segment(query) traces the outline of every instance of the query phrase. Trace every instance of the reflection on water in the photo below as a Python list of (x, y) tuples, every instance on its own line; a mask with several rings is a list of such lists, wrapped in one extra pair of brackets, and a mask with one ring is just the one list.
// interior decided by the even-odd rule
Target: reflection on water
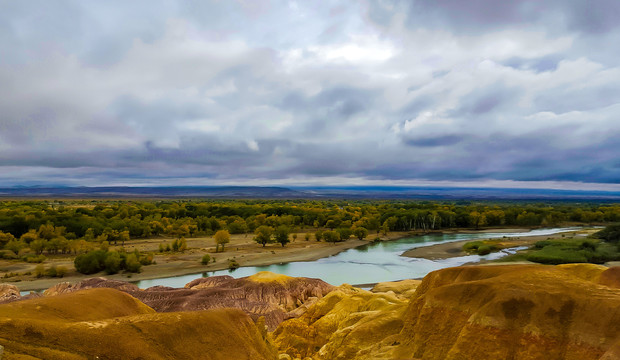
[(252, 275), (260, 271), (266, 271), (293, 276), (319, 278), (333, 285), (339, 285), (343, 283), (354, 284), (368, 284), (372, 283), (422, 277), (432, 271), (448, 267), (457, 266), (472, 262), (476, 262), (482, 259), (493, 260), (514, 252), (521, 248), (505, 249), (503, 251), (482, 256), (474, 255), (437, 260), (430, 260), (418, 258), (411, 258), (400, 256), (404, 251), (414, 248), (441, 243), (476, 239), (541, 235), (548, 235), (560, 232), (575, 230), (580, 228), (554, 228), (550, 229), (538, 229), (527, 232), (511, 233), (440, 234), (432, 234), (407, 238), (391, 241), (369, 243), (359, 248), (351, 249), (330, 257), (308, 262), (295, 262), (253, 267), (242, 267), (235, 270), (222, 270), (199, 274), (139, 281), (137, 285), (141, 288), (146, 288), (157, 285), (176, 287), (182, 287), (187, 283), (196, 278), (216, 275), (230, 275), (236, 278)]

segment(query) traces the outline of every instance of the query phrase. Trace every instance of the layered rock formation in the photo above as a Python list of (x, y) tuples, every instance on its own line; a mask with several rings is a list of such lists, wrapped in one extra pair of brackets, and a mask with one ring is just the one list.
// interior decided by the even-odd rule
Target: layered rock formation
[(18, 288), (16, 286), (7, 284), (0, 284), (0, 303), (3, 303), (17, 300), (21, 298), (20, 292)]
[(469, 357), (503, 359), (601, 359), (620, 339), (620, 290), (599, 284), (604, 268), (593, 265), (563, 266), (512, 265), (508, 266), (483, 266), (446, 269), (429, 274), (421, 284), (404, 317), (406, 323), (398, 337), (401, 344), (395, 352), (396, 357), (431, 359), (459, 359)]
[(273, 334), (274, 341), (281, 353), (286, 353), (293, 359), (310, 357), (314, 359), (351, 359), (356, 358), (383, 359), (382, 355), (374, 349), (375, 342), (387, 336), (398, 334), (403, 326), (403, 315), (407, 306), (407, 301), (397, 296), (393, 292), (381, 293), (374, 293), (346, 285), (342, 285), (308, 308), (306, 312), (298, 318), (284, 321)]
[[(0, 346), (5, 346), (5, 359), (15, 359), (17, 353), (39, 358), (92, 358), (94, 353), (105, 358), (136, 358), (289, 359), (524, 359), (548, 359), (611, 360), (620, 358), (620, 269), (586, 264), (554, 266), (532, 265), (470, 266), (440, 270), (429, 274), (421, 282), (413, 280), (379, 284), (370, 292), (345, 285), (335, 288), (319, 280), (287, 277), (266, 272), (238, 280), (227, 276), (199, 279), (190, 283), (183, 289), (157, 287), (140, 291), (130, 284), (99, 279), (91, 279), (75, 285), (60, 285), (48, 291), (46, 297), (0, 305)], [(15, 289), (3, 287), (1, 293), (7, 298), (15, 298)], [(264, 332), (266, 325), (273, 328), (281, 321), (280, 325), (270, 336)], [(277, 347), (277, 352), (270, 346), (269, 338)], [(223, 308), (229, 309), (194, 311), (192, 310)]]
[(400, 298), (390, 291), (375, 294), (359, 291), (340, 289), (331, 293), (312, 306), (299, 318), (283, 322), (274, 333), (274, 340), (283, 352), (296, 359), (310, 356), (314, 359), (604, 359), (620, 359), (620, 290), (618, 286), (619, 270), (595, 265), (581, 264), (554, 266), (531, 265), (471, 266), (440, 270), (427, 275), (409, 300)]
[(410, 279), (406, 280), (397, 281), (389, 282), (384, 282), (376, 284), (371, 290), (373, 293), (391, 292), (400, 298), (407, 299), (413, 296), (417, 288), (421, 282), (421, 280)]
[(81, 290), (96, 288), (111, 288), (126, 292), (138, 291), (140, 290), (137, 285), (128, 282), (116, 280), (111, 280), (101, 277), (93, 278), (86, 279), (74, 284), (67, 282), (58, 283), (43, 292), (43, 296), (52, 296), (69, 293)]
[(276, 359), (276, 352), (264, 339), (262, 334), (246, 314), (236, 309), (224, 309), (196, 312), (172, 313), (158, 313), (128, 294), (112, 289), (100, 288), (0, 305), (0, 346), (4, 347), (4, 359), (148, 359)]
[(334, 287), (319, 279), (295, 278), (268, 272), (261, 272), (248, 277), (236, 279), (230, 276), (217, 276), (197, 279), (189, 283), (182, 289), (158, 286), (141, 291), (136, 285), (130, 283), (102, 278), (93, 278), (84, 280), (76, 284), (61, 283), (45, 291), (45, 297), (74, 292), (80, 290), (95, 288), (114, 288), (125, 292), (135, 297), (158, 312), (168, 312), (191, 311), (225, 308), (239, 308), (249, 315), (256, 321), (261, 316), (265, 317), (265, 323), (270, 331), (274, 330), (281, 321), (300, 315), (310, 303), (330, 292)]

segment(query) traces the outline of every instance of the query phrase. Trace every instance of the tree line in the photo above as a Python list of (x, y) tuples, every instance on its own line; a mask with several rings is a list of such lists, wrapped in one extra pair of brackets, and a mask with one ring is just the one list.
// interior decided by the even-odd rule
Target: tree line
[(219, 230), (233, 234), (253, 233), (257, 242), (263, 245), (276, 241), (284, 246), (289, 240), (289, 232), (300, 229), (313, 229), (316, 240), (336, 242), (354, 236), (362, 239), (371, 232), (406, 231), (429, 231), (445, 229), (509, 226), (556, 226), (569, 223), (611, 223), (620, 221), (620, 205), (589, 203), (524, 203), (401, 201), (377, 201), (255, 200), (180, 200), (158, 201), (120, 200), (41, 201), (0, 201), (0, 248), (18, 255), (22, 249), (29, 249), (34, 260), (40, 254), (82, 253), (93, 248), (92, 244), (108, 243), (122, 245), (131, 239), (164, 236), (178, 238), (215, 235)]

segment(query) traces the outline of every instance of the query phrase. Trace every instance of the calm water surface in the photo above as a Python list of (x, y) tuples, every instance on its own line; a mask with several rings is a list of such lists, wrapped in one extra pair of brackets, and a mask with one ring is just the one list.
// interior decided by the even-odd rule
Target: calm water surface
[(390, 241), (371, 243), (358, 248), (350, 249), (333, 256), (314, 261), (277, 264), (267, 266), (243, 267), (233, 271), (229, 270), (223, 270), (173, 277), (145, 280), (135, 283), (141, 288), (146, 288), (158, 285), (174, 287), (182, 287), (187, 283), (197, 278), (218, 275), (230, 275), (236, 278), (252, 275), (261, 271), (269, 271), (290, 276), (301, 277), (319, 278), (333, 285), (339, 285), (343, 283), (354, 284), (367, 284), (380, 282), (422, 277), (432, 271), (449, 267), (462, 265), (466, 263), (479, 261), (483, 259), (489, 260), (496, 259), (526, 247), (509, 249), (483, 256), (474, 255), (438, 260), (402, 257), (402, 253), (409, 249), (442, 243), (466, 240), (489, 238), (530, 236), (537, 235), (548, 235), (560, 232), (576, 230), (581, 228), (549, 228), (515, 233), (438, 234), (411, 237)]

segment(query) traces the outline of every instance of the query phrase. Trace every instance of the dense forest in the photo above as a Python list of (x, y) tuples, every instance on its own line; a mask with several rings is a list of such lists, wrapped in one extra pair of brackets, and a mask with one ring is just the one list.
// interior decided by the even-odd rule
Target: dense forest
[(123, 243), (131, 239), (163, 236), (180, 238), (212, 235), (219, 230), (226, 230), (232, 234), (251, 233), (264, 226), (276, 229), (283, 226), (293, 230), (314, 229), (319, 231), (329, 229), (351, 236), (361, 229), (370, 232), (405, 231), (427, 231), (456, 228), (473, 228), (508, 226), (554, 226), (571, 223), (600, 224), (620, 221), (620, 204), (526, 203), (442, 202), (420, 201), (322, 201), (300, 200), (289, 201), (273, 200), (187, 200), (165, 201), (93, 200), (69, 201), (51, 201), (33, 200), (29, 201), (0, 201), (0, 247), (17, 253), (27, 247), (36, 254), (66, 252), (78, 253), (87, 248), (89, 243)]

